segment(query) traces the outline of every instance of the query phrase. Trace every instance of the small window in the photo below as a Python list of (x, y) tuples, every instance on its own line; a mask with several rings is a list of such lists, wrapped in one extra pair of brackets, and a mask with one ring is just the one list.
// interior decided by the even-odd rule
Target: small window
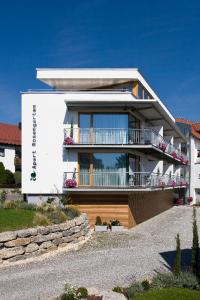
[(5, 156), (5, 149), (4, 148), (0, 148), (0, 156), (3, 157)]
[(200, 158), (200, 150), (197, 150), (197, 157)]

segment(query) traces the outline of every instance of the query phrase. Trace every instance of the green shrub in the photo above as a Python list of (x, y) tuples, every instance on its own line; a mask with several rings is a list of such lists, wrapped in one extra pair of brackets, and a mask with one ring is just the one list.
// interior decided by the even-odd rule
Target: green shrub
[(143, 280), (141, 284), (142, 284), (142, 286), (145, 291), (150, 289), (150, 284), (148, 280)]
[(70, 206), (65, 207), (63, 210), (69, 219), (72, 219), (76, 217), (80, 216), (80, 212), (78, 208), (74, 206), (70, 205)]
[(131, 299), (137, 295), (138, 294), (142, 293), (144, 290), (144, 289), (141, 282), (137, 282), (133, 284), (128, 288), (126, 289), (126, 293), (129, 299), (130, 297)]
[(15, 180), (14, 175), (10, 170), (5, 170), (5, 176), (6, 180), (5, 178), (6, 182), (4, 182), (8, 185), (12, 185), (15, 184)]
[(196, 216), (196, 210), (197, 209), (193, 208), (193, 234), (192, 251), (191, 264), (193, 275), (194, 273), (197, 277), (199, 274), (199, 243), (198, 230)]
[(2, 162), (0, 162), (0, 185), (4, 185), (6, 182), (5, 168)]
[(21, 186), (21, 172), (20, 171), (16, 171), (14, 174), (15, 184), (19, 186)]
[(20, 209), (28, 210), (35, 211), (36, 209), (36, 205), (32, 203), (24, 202), (26, 201), (21, 201), (20, 205), (19, 206)]
[(43, 202), (38, 204), (37, 204), (36, 208), (39, 212), (46, 213), (56, 211), (58, 210), (58, 205), (56, 205), (56, 204), (52, 202), (52, 203)]
[(113, 292), (122, 293), (123, 293), (123, 288), (122, 288), (118, 286), (116, 288), (115, 286), (112, 290)]
[(97, 216), (96, 219), (95, 225), (99, 226), (102, 225), (102, 221), (100, 216)]
[(62, 223), (66, 221), (68, 219), (66, 215), (63, 211), (58, 209), (57, 211), (50, 212), (48, 215), (48, 216), (52, 223), (57, 224)]
[(80, 299), (87, 299), (88, 297), (88, 292), (86, 288), (84, 287), (80, 287), (76, 290), (76, 294), (79, 300)]
[(183, 272), (178, 275), (180, 276), (175, 276), (174, 274), (170, 273), (160, 273), (158, 274), (152, 279), (151, 286), (152, 289), (171, 288), (182, 288), (197, 289), (198, 287), (198, 280), (196, 276), (191, 273), (187, 272)]
[(175, 276), (176, 276), (180, 275), (181, 269), (181, 254), (180, 243), (180, 239), (179, 234), (177, 234), (176, 239), (176, 254), (175, 259), (173, 272)]
[(33, 225), (38, 226), (46, 226), (51, 224), (51, 222), (47, 216), (41, 213), (36, 213), (33, 219)]
[(7, 196), (7, 192), (4, 190), (0, 192), (0, 202), (4, 203), (6, 200)]
[(119, 220), (115, 219), (111, 220), (110, 221), (111, 226), (121, 226), (121, 222)]

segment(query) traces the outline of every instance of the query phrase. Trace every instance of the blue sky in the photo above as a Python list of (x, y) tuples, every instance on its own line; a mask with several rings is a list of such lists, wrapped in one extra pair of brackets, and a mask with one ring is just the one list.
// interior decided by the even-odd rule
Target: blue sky
[(0, 122), (17, 123), (20, 119), (20, 91), (24, 91), (30, 88), (34, 89), (48, 87), (35, 79), (35, 68), (40, 67), (138, 67), (144, 76), (175, 116), (200, 121), (200, 0), (169, 0), (165, 1), (157, 0), (126, 0), (122, 1), (112, 0), (78, 0), (74, 1), (64, 0), (51, 1), (47, 0), (33, 1), (26, 0), (12, 1), (1, 1), (0, 18)]

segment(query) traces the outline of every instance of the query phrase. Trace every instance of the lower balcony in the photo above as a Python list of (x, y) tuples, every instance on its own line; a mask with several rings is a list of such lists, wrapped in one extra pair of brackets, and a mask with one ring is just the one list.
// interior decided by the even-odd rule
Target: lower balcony
[(85, 171), (77, 172), (64, 172), (63, 191), (101, 191), (112, 191), (120, 190), (124, 191), (137, 190), (148, 190), (176, 188), (186, 188), (188, 185), (188, 181), (183, 178), (178, 176), (160, 175), (152, 173), (146, 172), (135, 172), (131, 173), (122, 171), (101, 171), (89, 172)]

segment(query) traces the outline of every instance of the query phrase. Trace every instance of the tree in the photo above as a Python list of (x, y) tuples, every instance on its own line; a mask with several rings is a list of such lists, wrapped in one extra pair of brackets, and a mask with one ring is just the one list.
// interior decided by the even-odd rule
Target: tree
[(174, 263), (174, 267), (173, 272), (175, 276), (179, 276), (181, 271), (181, 255), (180, 242), (180, 238), (178, 233), (175, 239), (176, 239), (176, 254)]
[(6, 183), (7, 185), (11, 185), (15, 183), (15, 181), (14, 174), (9, 170), (5, 170)]
[(5, 168), (2, 162), (0, 162), (0, 185), (4, 185), (6, 182)]
[(193, 228), (193, 237), (192, 248), (192, 252), (191, 263), (192, 271), (197, 277), (199, 274), (199, 243), (198, 230), (196, 216), (196, 210), (197, 209), (193, 208), (193, 224), (192, 222)]

